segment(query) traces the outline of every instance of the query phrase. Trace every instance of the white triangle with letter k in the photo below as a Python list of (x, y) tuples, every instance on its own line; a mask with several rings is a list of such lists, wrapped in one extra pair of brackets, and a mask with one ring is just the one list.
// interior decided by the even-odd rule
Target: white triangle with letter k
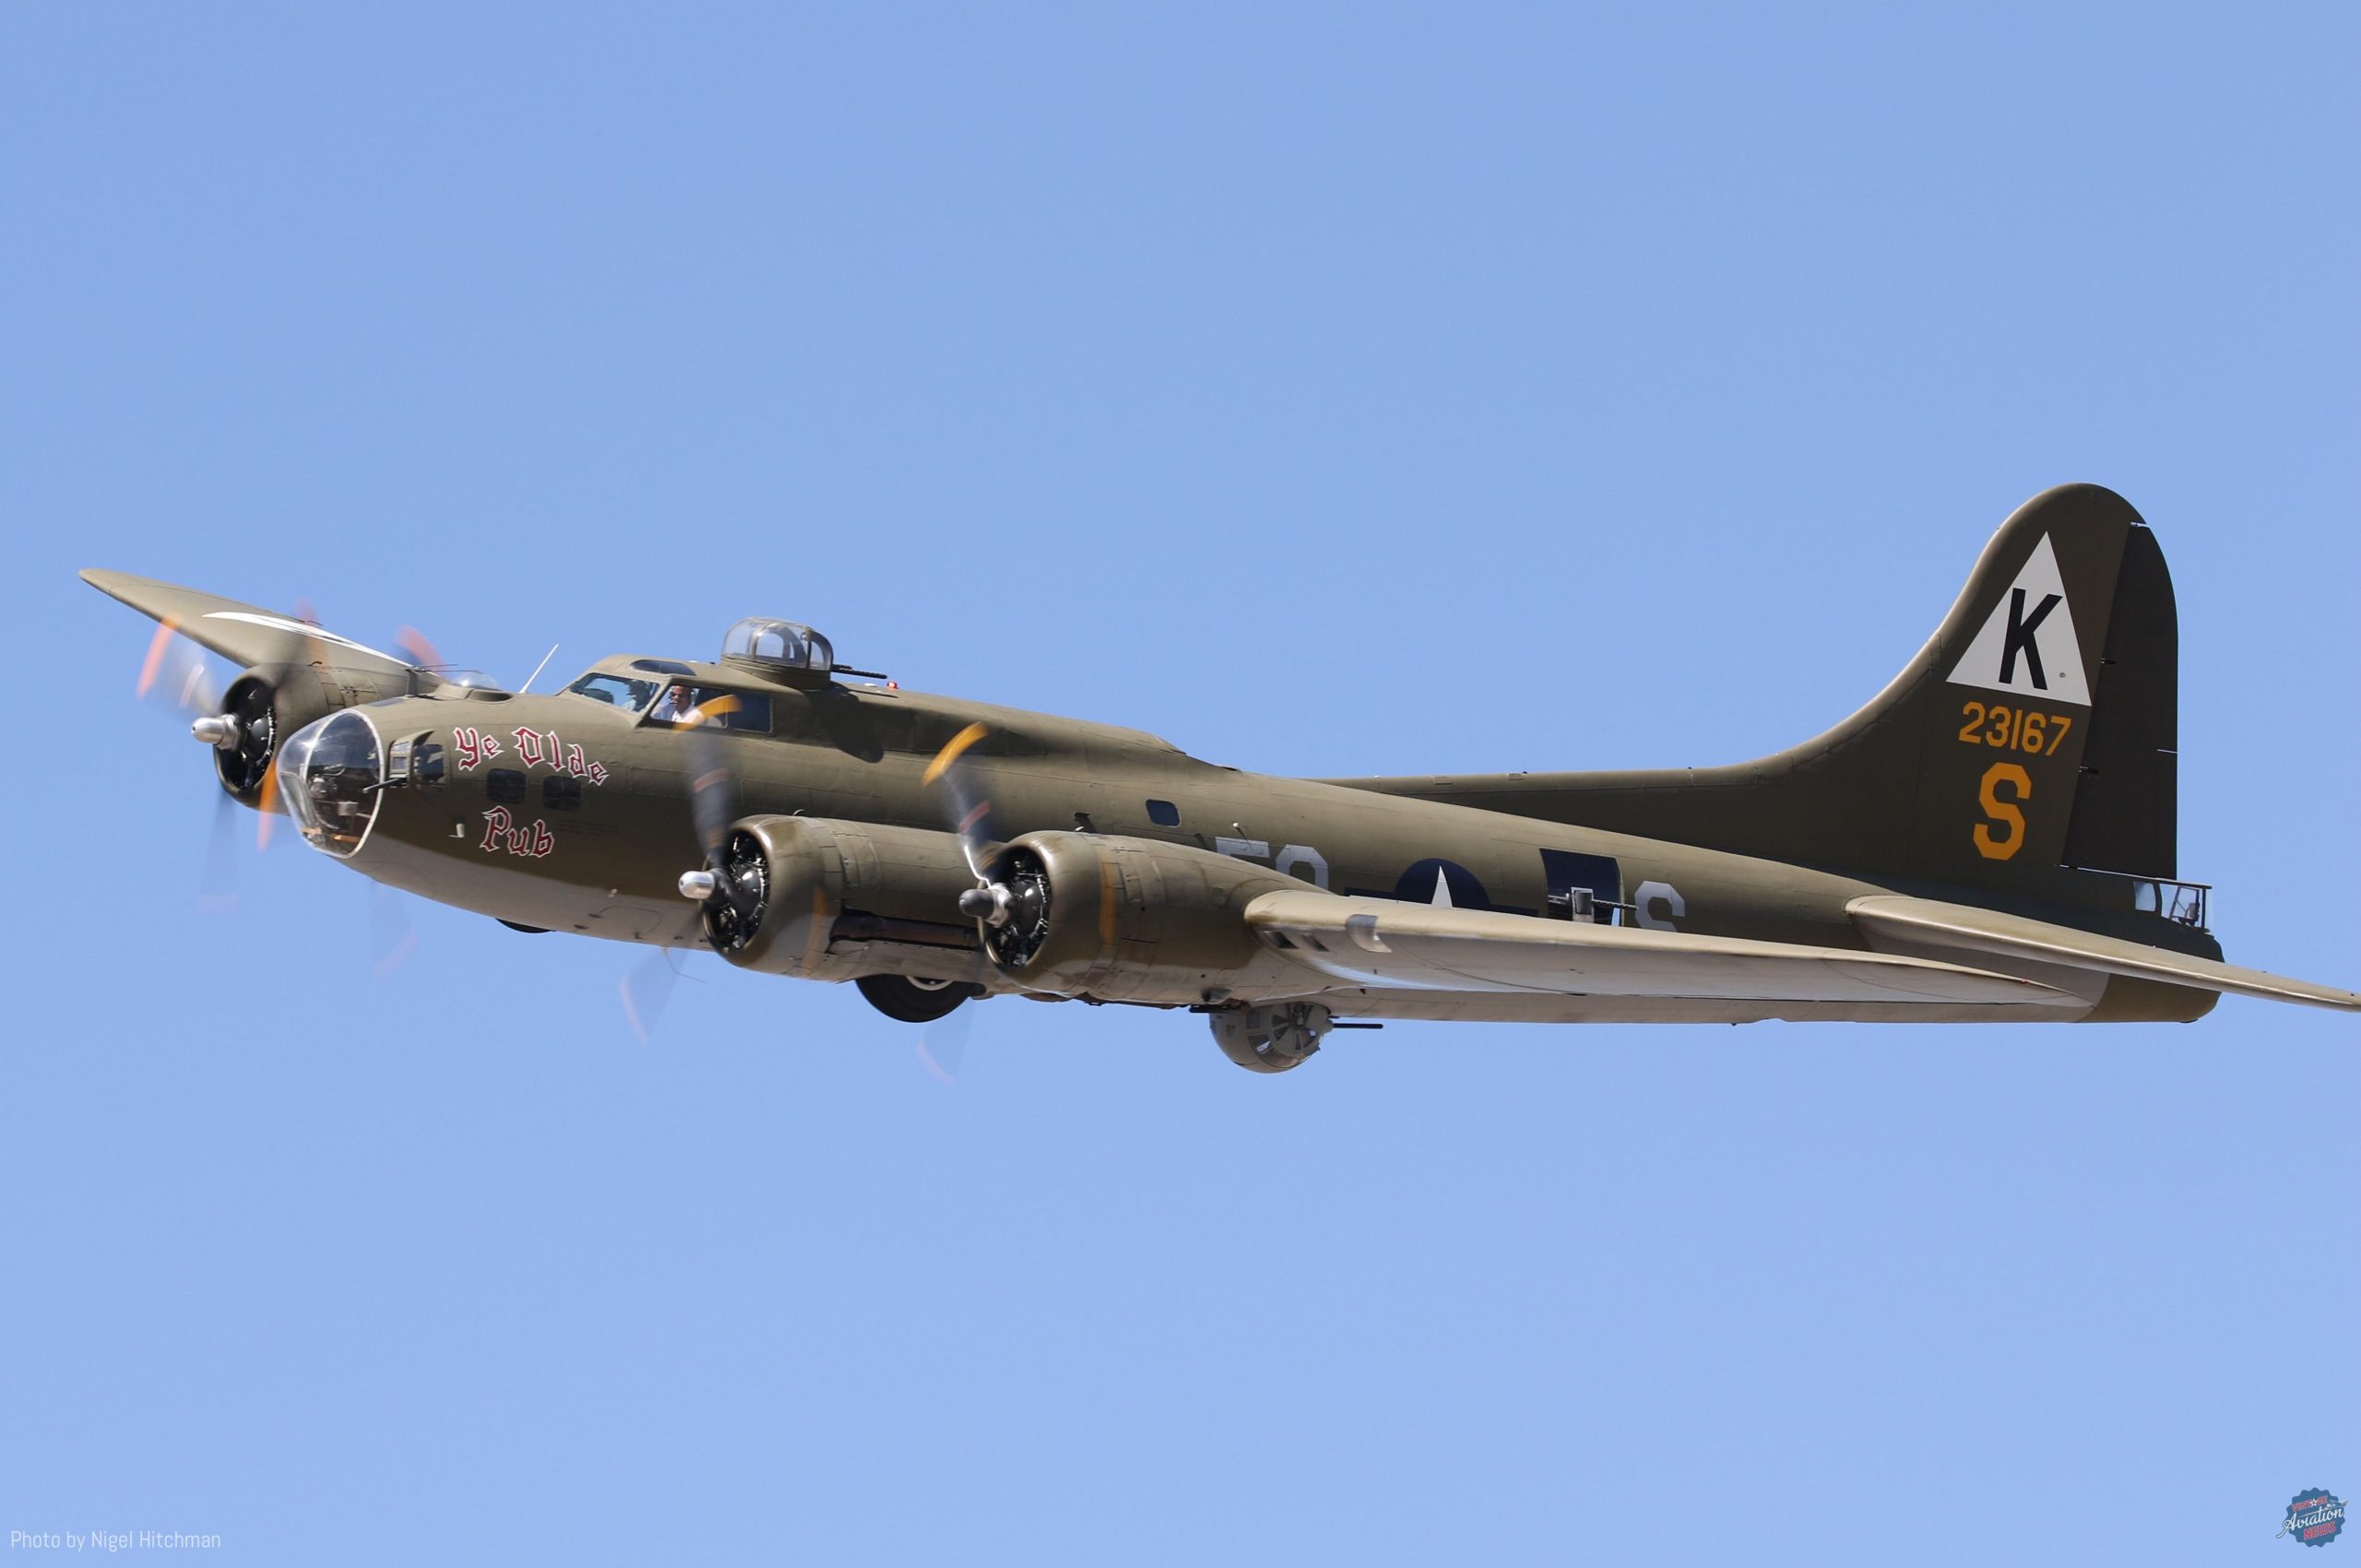
[(2000, 691), (2029, 699), (2089, 707), (2091, 699), (2071, 610), (2050, 540), (2045, 534), (1950, 674), (1949, 683)]

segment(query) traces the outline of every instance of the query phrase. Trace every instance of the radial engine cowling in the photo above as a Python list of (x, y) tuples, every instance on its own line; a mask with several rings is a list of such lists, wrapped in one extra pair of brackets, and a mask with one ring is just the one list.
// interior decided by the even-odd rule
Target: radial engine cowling
[(919, 979), (988, 982), (992, 979), (980, 952), (975, 923), (956, 914), (960, 894), (975, 885), (957, 838), (949, 833), (836, 820), (760, 815), (733, 824), (730, 831), (718, 888), (701, 907), (708, 943), (734, 965), (762, 972), (837, 981), (888, 971)]
[(986, 951), (1000, 972), (1027, 990), (1059, 995), (1173, 1005), (1192, 1005), (1303, 993), (1306, 973), (1268, 951), (1243, 921), (1245, 907), (1264, 892), (1303, 885), (1269, 869), (1209, 850), (1136, 838), (1047, 831), (1026, 836), (1006, 846), (991, 867), (1003, 907), (1001, 922), (986, 928)]
[(403, 693), (367, 673), (304, 664), (257, 665), (243, 671), (223, 695), (222, 712), (199, 719), (195, 733), (214, 746), (216, 770), (223, 788), (244, 803), (256, 805), (283, 741), (330, 712)]

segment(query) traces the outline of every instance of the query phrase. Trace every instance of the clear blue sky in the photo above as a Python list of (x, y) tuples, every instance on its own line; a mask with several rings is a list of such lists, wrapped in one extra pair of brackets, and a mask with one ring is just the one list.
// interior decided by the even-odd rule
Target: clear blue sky
[(367, 885), (300, 847), (247, 856), (234, 914), (195, 910), (214, 801), (197, 748), (130, 695), (148, 625), (72, 577), (101, 564), (288, 607), (370, 642), (409, 621), (503, 680), (619, 650), (706, 655), (739, 614), (804, 618), (907, 684), (1146, 727), (1216, 761), (1305, 774), (1725, 762), (1789, 743), (1850, 710), (1914, 652), (2009, 509), (2056, 481), (2104, 481), (2144, 510), (2176, 570), (2184, 631), (2182, 850), (2234, 960), (2361, 982), (2354, 707), (2361, 30), (2349, 7), (1997, 7), (1056, 8), (14, 6), (0, 23), (0, 595), (18, 697), (0, 800), (14, 826), (6, 930), (18, 1002), (0, 1072), (0, 1529), (217, 1532), (223, 1562), (2289, 1562), (2272, 1529), (2299, 1487), (2361, 1492), (2355, 1022), (2236, 1000), (2191, 1028), (1387, 1028), (1268, 1081), (1228, 1066), (1194, 1018), (1000, 1001), (981, 1008), (947, 1086), (855, 993), (690, 965), (652, 1047), (631, 1037), (615, 997), (634, 954), (413, 904), (417, 956), (374, 981)]

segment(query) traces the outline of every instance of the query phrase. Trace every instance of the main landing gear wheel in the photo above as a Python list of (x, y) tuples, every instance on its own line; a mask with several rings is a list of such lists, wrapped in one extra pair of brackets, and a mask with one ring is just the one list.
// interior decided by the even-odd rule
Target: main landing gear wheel
[(916, 980), (905, 976), (885, 974), (860, 977), (854, 982), (864, 997), (884, 1015), (897, 1021), (913, 1024), (929, 1024), (948, 1015), (968, 998), (984, 995), (983, 987), (965, 982), (936, 980)]

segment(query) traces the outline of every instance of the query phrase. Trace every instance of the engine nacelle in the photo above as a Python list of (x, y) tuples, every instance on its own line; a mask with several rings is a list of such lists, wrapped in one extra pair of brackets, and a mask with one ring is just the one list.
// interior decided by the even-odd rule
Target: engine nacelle
[(991, 874), (1005, 892), (1002, 922), (988, 928), (984, 945), (995, 968), (1026, 990), (1059, 995), (1171, 1005), (1215, 1004), (1236, 999), (1303, 994), (1308, 976), (1267, 949), (1242, 919), (1246, 905), (1263, 893), (1303, 885), (1269, 868), (1193, 847), (1072, 832), (1045, 832), (1022, 836), (995, 857)]
[(196, 733), (214, 746), (216, 769), (223, 789), (245, 804), (256, 805), (282, 742), (334, 710), (405, 694), (403, 687), (386, 688), (381, 677), (370, 672), (299, 663), (253, 666), (243, 671), (224, 694), (222, 713), (199, 719)]
[(707, 942), (733, 965), (757, 971), (822, 980), (844, 980), (885, 971), (923, 979), (983, 982), (992, 978), (981, 954), (975, 923), (957, 915), (959, 895), (976, 885), (956, 837), (949, 833), (835, 820), (773, 815), (746, 818), (730, 827), (718, 888), (701, 907)]

